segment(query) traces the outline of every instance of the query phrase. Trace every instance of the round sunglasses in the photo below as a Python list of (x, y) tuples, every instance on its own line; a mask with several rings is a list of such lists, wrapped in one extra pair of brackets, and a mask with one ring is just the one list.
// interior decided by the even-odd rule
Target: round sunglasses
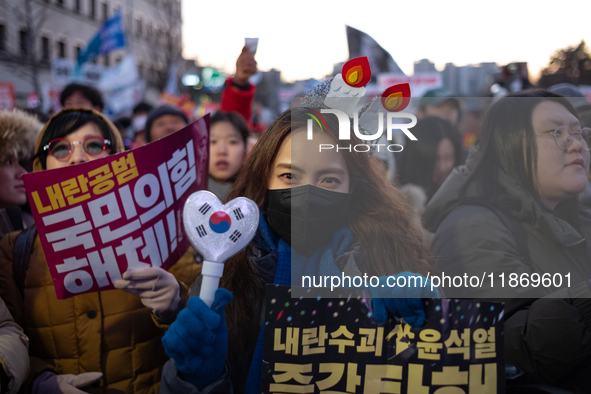
[(72, 142), (64, 138), (58, 138), (51, 141), (43, 148), (58, 160), (64, 160), (69, 158), (74, 149), (74, 144), (81, 144), (85, 152), (93, 157), (100, 154), (106, 149), (106, 145), (110, 145), (112, 143), (108, 140), (100, 136), (93, 135), (85, 137), (83, 141), (74, 141)]

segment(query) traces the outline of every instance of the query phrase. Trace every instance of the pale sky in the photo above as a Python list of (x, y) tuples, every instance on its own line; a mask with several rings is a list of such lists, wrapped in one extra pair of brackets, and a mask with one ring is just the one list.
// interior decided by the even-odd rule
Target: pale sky
[(528, 61), (530, 75), (536, 76), (556, 49), (577, 45), (583, 39), (591, 46), (591, 6), (588, 0), (536, 1), (513, 0), (395, 1), (361, 0), (358, 5), (353, 1), (299, 0), (294, 2), (261, 0), (228, 0), (212, 1), (182, 0), (184, 57), (198, 59), (199, 65), (211, 65), (233, 73), (236, 59), (240, 52), (246, 37), (259, 37), (256, 59), (260, 70), (280, 69), (284, 81), (323, 77), (332, 72), (333, 63), (347, 60), (348, 52), (345, 25), (349, 25), (370, 35), (387, 50), (407, 75), (412, 75), (414, 61), (426, 58), (434, 62), (438, 70), (442, 70), (448, 61), (458, 66), (491, 61), (501, 65), (514, 61)]

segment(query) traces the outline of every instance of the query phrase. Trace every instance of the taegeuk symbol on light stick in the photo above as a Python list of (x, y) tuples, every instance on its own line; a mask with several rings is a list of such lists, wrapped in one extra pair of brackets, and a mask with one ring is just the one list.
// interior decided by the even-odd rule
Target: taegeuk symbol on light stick
[(234, 199), (223, 205), (219, 199), (212, 193), (208, 191), (199, 191), (190, 195), (185, 204), (183, 215), (184, 229), (191, 243), (203, 256), (204, 260), (202, 270), (203, 279), (201, 288), (200, 297), (207, 305), (211, 306), (222, 275), (225, 261), (245, 248), (253, 238), (258, 228), (260, 213), (258, 207), (252, 200), (242, 197)]

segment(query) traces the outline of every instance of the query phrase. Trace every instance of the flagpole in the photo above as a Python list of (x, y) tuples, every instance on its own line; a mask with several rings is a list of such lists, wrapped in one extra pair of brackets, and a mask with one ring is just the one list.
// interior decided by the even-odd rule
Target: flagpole
[[(133, 48), (132, 40), (133, 38), (133, 11), (132, 13), (131, 20), (131, 24), (129, 27), (129, 34), (128, 39), (126, 43), (129, 51), (133, 52), (132, 48)], [(126, 0), (127, 5), (128, 9), (132, 9), (131, 10), (135, 9), (134, 4), (134, 0)], [(128, 4), (131, 3), (131, 6)]]

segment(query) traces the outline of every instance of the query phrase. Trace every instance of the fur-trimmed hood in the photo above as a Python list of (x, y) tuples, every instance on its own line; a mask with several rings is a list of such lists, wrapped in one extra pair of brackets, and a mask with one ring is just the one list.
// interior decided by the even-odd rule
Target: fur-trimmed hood
[(413, 212), (412, 216), (414, 224), (421, 229), (423, 236), (423, 242), (428, 248), (434, 235), (426, 230), (421, 218), (423, 214), (428, 201), (427, 193), (425, 191), (422, 187), (412, 184), (406, 184), (400, 187), (400, 190), (412, 208)]
[(427, 194), (425, 190), (421, 187), (417, 185), (411, 184), (406, 184), (402, 186), (401, 185), (400, 190), (405, 197), (406, 197), (407, 201), (411, 206), (413, 210), (413, 214), (416, 216), (421, 217), (424, 211), (428, 201)]
[(0, 111), (0, 165), (12, 157), (16, 157), (19, 161), (28, 159), (32, 157), (34, 153), (35, 143), (43, 127), (42, 123), (38, 121), (36, 117), (20, 110), (16, 109), (12, 111)]

